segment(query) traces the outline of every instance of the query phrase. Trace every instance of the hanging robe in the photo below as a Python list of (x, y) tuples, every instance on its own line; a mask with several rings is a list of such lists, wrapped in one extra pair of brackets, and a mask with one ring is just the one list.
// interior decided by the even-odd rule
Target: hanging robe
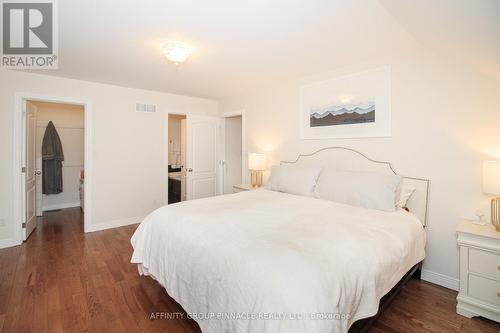
[(64, 156), (61, 142), (56, 129), (52, 121), (50, 121), (47, 126), (43, 139), (42, 146), (42, 171), (43, 175), (42, 182), (43, 194), (57, 194), (63, 192), (62, 162), (64, 161)]

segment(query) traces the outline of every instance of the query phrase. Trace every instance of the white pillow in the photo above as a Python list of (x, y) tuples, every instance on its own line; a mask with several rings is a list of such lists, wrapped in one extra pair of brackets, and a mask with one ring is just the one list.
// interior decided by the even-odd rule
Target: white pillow
[(309, 196), (313, 196), (319, 175), (321, 171), (321, 168), (315, 168), (291, 166), (273, 166), (271, 172), (270, 178), (265, 186), (266, 189), (275, 191), (288, 193), (298, 195)]
[(398, 208), (402, 208), (406, 207), (408, 201), (416, 189), (415, 187), (406, 186), (402, 184), (401, 183), (401, 188), (398, 194), (398, 197), (396, 201), (396, 207)]
[(322, 171), (318, 182), (316, 195), (318, 198), (356, 206), (386, 211), (395, 211), (398, 194), (398, 187), (403, 177), (396, 175), (388, 175), (376, 173), (345, 171), (327, 168)]

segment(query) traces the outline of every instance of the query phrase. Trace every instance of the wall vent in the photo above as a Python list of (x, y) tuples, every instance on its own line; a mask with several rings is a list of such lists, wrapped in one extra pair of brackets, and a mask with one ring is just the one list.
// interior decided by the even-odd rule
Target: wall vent
[(139, 112), (152, 113), (156, 112), (156, 105), (151, 104), (137, 103), (136, 104), (136, 112)]

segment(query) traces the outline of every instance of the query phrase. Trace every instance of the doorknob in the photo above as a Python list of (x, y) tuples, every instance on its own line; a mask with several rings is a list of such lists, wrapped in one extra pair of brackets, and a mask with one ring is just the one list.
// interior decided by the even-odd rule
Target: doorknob
[(39, 170), (37, 170), (36, 172), (35, 170), (35, 175), (39, 176), (43, 173)]
[(194, 170), (192, 168), (188, 168), (187, 170), (188, 172), (192, 172)]

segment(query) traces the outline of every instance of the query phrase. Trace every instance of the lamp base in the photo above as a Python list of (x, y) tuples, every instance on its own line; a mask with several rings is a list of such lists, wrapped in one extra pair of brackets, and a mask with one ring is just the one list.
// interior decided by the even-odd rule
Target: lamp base
[(500, 197), (496, 197), (491, 200), (491, 222), (493, 226), (495, 226), (496, 231), (500, 233)]
[(257, 188), (262, 186), (263, 171), (252, 170), (251, 173), (251, 183), (252, 187)]

